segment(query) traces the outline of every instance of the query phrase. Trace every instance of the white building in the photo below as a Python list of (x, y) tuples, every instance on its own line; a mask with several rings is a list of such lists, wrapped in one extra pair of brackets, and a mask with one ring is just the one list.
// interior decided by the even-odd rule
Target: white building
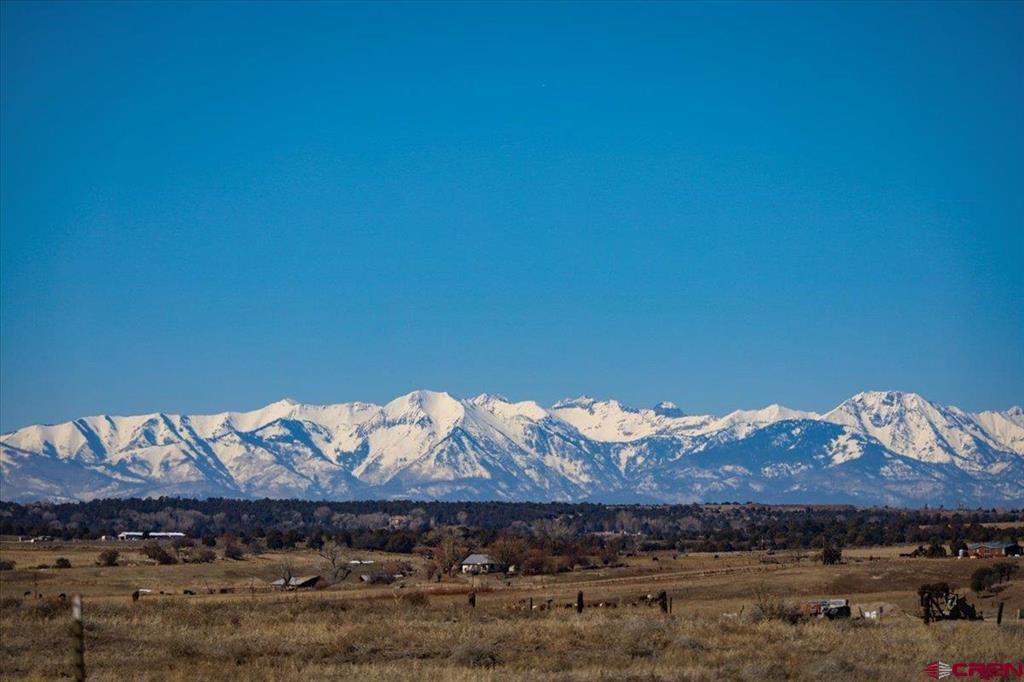
[(139, 540), (148, 538), (151, 539), (167, 539), (186, 538), (185, 534), (181, 532), (154, 532), (132, 531), (126, 531), (118, 534), (118, 540)]
[(470, 554), (461, 564), (461, 571), (464, 573), (491, 573), (504, 571), (505, 565), (492, 558), (485, 554)]

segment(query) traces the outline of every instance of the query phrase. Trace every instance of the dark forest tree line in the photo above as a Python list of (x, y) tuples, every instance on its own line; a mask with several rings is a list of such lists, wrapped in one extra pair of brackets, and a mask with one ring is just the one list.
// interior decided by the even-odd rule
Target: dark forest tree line
[[(913, 543), (930, 544), (1015, 539), (1024, 536), (1024, 513), (989, 510), (924, 510), (830, 506), (773, 506), (753, 504), (617, 505), (547, 503), (374, 501), (318, 502), (299, 500), (261, 500), (150, 498), (69, 503), (0, 504), (0, 534), (21, 536), (48, 535), (63, 539), (92, 539), (126, 530), (183, 531), (196, 538), (232, 535), (247, 541), (256, 538), (269, 549), (284, 549), (304, 542), (315, 548), (329, 539), (357, 549), (376, 549), (401, 553), (411, 552), (418, 545), (435, 544), (438, 529), (459, 528), (464, 542), (477, 546), (490, 545), (499, 535), (527, 538), (553, 545), (591, 535), (622, 535), (629, 550), (671, 549), (685, 551), (739, 551), (755, 549), (819, 549), (825, 541), (844, 547)], [(997, 528), (982, 524), (1020, 521), (1020, 527)]]

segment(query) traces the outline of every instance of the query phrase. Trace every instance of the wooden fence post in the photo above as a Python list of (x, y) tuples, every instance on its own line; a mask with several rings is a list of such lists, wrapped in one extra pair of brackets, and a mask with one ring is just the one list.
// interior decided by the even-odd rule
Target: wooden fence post
[(86, 679), (84, 657), (84, 629), (81, 596), (75, 595), (72, 602), (72, 626), (73, 648), (73, 657), (74, 675), (76, 682), (82, 682)]
[(529, 599), (528, 610), (530, 614), (532, 614), (533, 608), (533, 598), (532, 595)]
[(667, 592), (661, 591), (658, 595), (658, 602), (662, 613), (668, 613), (669, 611)]
[(1000, 602), (998, 606), (997, 615), (997, 619), (996, 621), (997, 625), (1001, 625), (1003, 613), (1005, 602)]
[(470, 592), (468, 596), (468, 603), (470, 608), (475, 608), (476, 604), (476, 592)]
[(582, 591), (578, 591), (577, 597), (576, 610), (578, 614), (582, 613), (584, 609), (584, 599)]

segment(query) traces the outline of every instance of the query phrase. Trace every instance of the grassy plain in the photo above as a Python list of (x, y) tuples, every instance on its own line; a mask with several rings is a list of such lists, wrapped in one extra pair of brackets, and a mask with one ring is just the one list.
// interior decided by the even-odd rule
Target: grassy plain
[[(1024, 581), (1019, 577), (996, 594), (975, 595), (967, 589), (970, 575), (984, 560), (900, 558), (906, 547), (846, 550), (843, 565), (825, 567), (798, 553), (650, 554), (625, 558), (622, 567), (580, 570), (555, 576), (457, 578), (431, 583), (419, 573), (389, 586), (368, 586), (356, 577), (389, 561), (410, 561), (409, 556), (357, 551), (346, 556), (376, 562), (356, 566), (354, 576), (324, 589), (285, 593), (267, 587), (287, 561), (295, 575), (320, 573), (322, 561), (311, 551), (299, 550), (203, 564), (152, 565), (132, 543), (0, 543), (0, 560), (15, 561), (15, 570), (0, 572), (0, 679), (52, 679), (70, 673), (69, 610), (57, 595), (83, 594), (89, 679), (334, 679), (342, 676), (386, 680), (569, 680), (810, 679), (926, 679), (920, 668), (932, 660), (1018, 661), (1024, 656), (1024, 627), (1016, 622), (1016, 609), (1024, 607)], [(855, 615), (882, 607), (881, 620), (784, 622), (757, 618), (753, 603), (766, 596), (795, 603), (822, 597), (849, 597)], [(958, 585), (987, 616), (984, 622), (923, 624), (917, 615), (917, 585), (940, 580)], [(639, 600), (663, 589), (673, 598), (673, 613), (666, 616)], [(99, 567), (94, 563), (100, 550), (113, 546), (123, 552), (119, 567)], [(587, 607), (581, 616), (566, 607), (579, 591), (583, 591)], [(994, 617), (997, 602), (1006, 602), (1003, 627), (996, 627)], [(552, 609), (528, 611), (520, 607), (530, 598)], [(70, 560), (72, 568), (34, 568), (53, 565), (60, 556)], [(140, 588), (152, 590), (135, 603), (130, 592)], [(477, 609), (467, 607), (467, 592), (477, 592)]]

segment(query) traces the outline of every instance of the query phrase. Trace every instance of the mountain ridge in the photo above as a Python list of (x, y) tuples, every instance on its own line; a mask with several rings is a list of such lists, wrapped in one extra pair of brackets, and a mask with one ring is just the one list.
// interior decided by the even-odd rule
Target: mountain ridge
[(0, 499), (11, 501), (159, 495), (346, 499), (374, 497), (521, 500), (624, 500), (699, 501), (707, 496), (811, 502), (851, 497), (867, 504), (1024, 504), (1024, 418), (1019, 407), (973, 414), (929, 401), (914, 392), (874, 391), (858, 393), (822, 415), (775, 405), (721, 415), (690, 415), (667, 401), (644, 409), (584, 396), (544, 406), (532, 400), (514, 402), (494, 393), (459, 399), (445, 392), (416, 390), (381, 405), (360, 402), (314, 405), (283, 399), (252, 411), (196, 415), (158, 413), (128, 416), (95, 415), (53, 425), (31, 425), (0, 435)]

